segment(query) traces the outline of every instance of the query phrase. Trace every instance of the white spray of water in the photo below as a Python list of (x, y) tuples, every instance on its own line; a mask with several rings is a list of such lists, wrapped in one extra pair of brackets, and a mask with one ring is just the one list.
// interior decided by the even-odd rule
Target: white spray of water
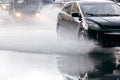
[[(0, 28), (0, 49), (3, 50), (10, 50), (23, 52), (34, 53), (32, 52), (41, 54), (43, 52), (49, 54), (47, 53), (62, 54), (66, 54), (68, 55), (73, 54), (71, 55), (82, 54), (82, 53), (86, 54), (90, 51), (95, 47), (94, 43), (90, 41), (79, 41), (63, 40), (59, 40), (57, 37), (55, 29), (56, 27), (57, 15), (60, 10), (52, 5), (51, 7), (51, 5), (44, 7), (41, 11), (41, 15), (39, 27), (27, 25), (21, 26), (22, 25), (1, 26), (3, 28)], [(26, 60), (23, 61), (22, 59), (25, 59), (29, 57), (31, 59), (39, 59), (42, 57), (37, 58), (30, 54), (27, 55), (25, 53), (20, 59), (20, 55), (16, 55), (16, 53), (10, 53), (8, 52), (0, 58), (5, 64), (1, 69), (3, 70), (4, 74), (7, 73), (8, 79), (5, 79), (6, 75), (4, 76), (3, 77), (4, 80), (32, 80), (37, 79), (35, 80), (41, 79), (46, 80), (52, 80), (57, 79), (57, 80), (59, 79), (55, 78), (55, 74), (51, 71), (49, 72), (43, 69), (39, 69), (32, 65), (27, 61)], [(90, 59), (86, 59), (86, 62), (91, 66), (87, 66), (84, 61), (85, 58), (79, 57), (81, 58), (80, 61), (83, 66), (81, 65), (76, 68), (80, 68), (79, 67), (84, 71), (88, 70), (92, 68), (93, 68), (93, 63), (88, 60)], [(11, 58), (13, 57), (8, 57), (13, 54), (14, 57), (12, 60)], [(14, 69), (16, 67), (18, 67), (18, 68), (14, 70), (10, 70), (10, 69)], [(20, 70), (19, 69), (22, 71), (25, 71), (25, 73), (16, 70)], [(20, 68), (19, 67), (19, 66), (22, 66), (25, 65), (24, 67)], [(24, 58), (22, 57), (25, 56), (25, 55), (28, 56)], [(6, 58), (5, 61), (3, 61), (4, 59), (2, 58)], [(25, 61), (28, 63), (25, 63), (23, 62)], [(16, 64), (19, 62), (19, 63), (17, 66)], [(14, 72), (11, 72), (15, 70), (15, 74)], [(18, 61), (15, 62), (15, 60), (18, 60)], [(36, 66), (41, 66), (39, 65), (38, 65)], [(14, 58), (18, 58), (16, 59), (15, 59)], [(9, 70), (11, 71), (8, 72)], [(21, 72), (19, 73), (16, 72)], [(40, 78), (37, 77), (42, 77)], [(5, 53), (4, 51), (3, 53)], [(50, 58), (49, 60), (51, 60)], [(10, 61), (11, 60), (13, 61)], [(31, 61), (30, 62), (31, 64)], [(33, 62), (34, 64), (34, 61)], [(74, 64), (74, 61), (73, 62)], [(5, 66), (7, 67), (4, 67)], [(84, 67), (85, 66), (87, 67)], [(34, 75), (35, 74), (37, 75)], [(49, 75), (50, 74), (52, 75)], [(49, 76), (49, 79), (48, 78)]]
[(87, 53), (92, 49), (95, 47), (94, 43), (90, 41), (82, 41), (60, 40), (57, 38), (56, 31), (57, 15), (59, 12), (61, 10), (53, 5), (49, 5), (42, 8), (41, 13), (40, 22), (41, 22), (38, 27), (34, 26), (26, 25), (22, 26), (20, 25), (18, 26), (14, 25), (14, 27), (8, 26), (0, 29), (0, 48), (6, 50), (12, 50), (26, 52), (33, 52), (40, 53), (38, 52), (55, 53), (66, 53), (70, 54), (77, 53)]
[(5, 80), (63, 80), (60, 74), (57, 69), (56, 65), (55, 58), (54, 56), (41, 54), (42, 55), (36, 54), (32, 54), (20, 53), (8, 51), (0, 51), (0, 66), (1, 64), (0, 69), (0, 79)]

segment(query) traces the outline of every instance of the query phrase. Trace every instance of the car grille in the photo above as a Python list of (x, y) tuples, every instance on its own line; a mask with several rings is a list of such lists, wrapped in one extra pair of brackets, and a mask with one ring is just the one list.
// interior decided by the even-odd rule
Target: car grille
[(112, 33), (114, 34), (104, 34), (103, 37), (103, 41), (107, 42), (118, 43), (119, 42), (120, 44), (120, 34), (116, 34)]
[(120, 26), (118, 25), (114, 26), (107, 26), (104, 28), (109, 29), (113, 29), (111, 30), (116, 29), (120, 29)]
[(120, 80), (120, 75), (116, 75), (110, 74), (109, 75), (105, 75), (102, 80)]

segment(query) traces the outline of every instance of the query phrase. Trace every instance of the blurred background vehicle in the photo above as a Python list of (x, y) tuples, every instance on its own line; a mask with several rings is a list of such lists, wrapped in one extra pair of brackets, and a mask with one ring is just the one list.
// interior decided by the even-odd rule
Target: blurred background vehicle
[(8, 11), (9, 10), (9, 6), (10, 0), (0, 0), (0, 7), (2, 11)]
[(19, 20), (24, 19), (28, 16), (38, 16), (40, 11), (41, 5), (40, 1), (38, 0), (12, 0), (10, 3), (9, 12), (12, 17), (16, 20)]
[(22, 21), (26, 19), (30, 20), (31, 19), (32, 19), (35, 20), (32, 18), (37, 17), (40, 15), (40, 11), (42, 8), (44, 6), (48, 4), (52, 4), (52, 0), (12, 0), (11, 2), (10, 0), (9, 12), (11, 16), (12, 16), (14, 20), (18, 21)]
[(8, 11), (9, 9), (9, 4), (1, 4), (0, 6), (2, 11)]

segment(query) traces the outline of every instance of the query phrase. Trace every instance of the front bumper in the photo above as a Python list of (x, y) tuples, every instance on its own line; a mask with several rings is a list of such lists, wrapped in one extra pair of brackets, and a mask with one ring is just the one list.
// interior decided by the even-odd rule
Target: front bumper
[(115, 30), (97, 30), (89, 29), (88, 31), (88, 35), (89, 39), (90, 39), (94, 40), (98, 42), (98, 44), (108, 45), (115, 46), (120, 46), (120, 29), (118, 30), (119, 29)]

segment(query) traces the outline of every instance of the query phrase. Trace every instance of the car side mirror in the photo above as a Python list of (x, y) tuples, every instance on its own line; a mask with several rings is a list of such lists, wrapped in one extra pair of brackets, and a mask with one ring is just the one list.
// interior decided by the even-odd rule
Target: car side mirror
[(78, 13), (72, 13), (72, 17), (79, 17), (81, 15)]
[(78, 17), (81, 22), (82, 19), (82, 15), (81, 17), (80, 13), (72, 13), (72, 17)]

